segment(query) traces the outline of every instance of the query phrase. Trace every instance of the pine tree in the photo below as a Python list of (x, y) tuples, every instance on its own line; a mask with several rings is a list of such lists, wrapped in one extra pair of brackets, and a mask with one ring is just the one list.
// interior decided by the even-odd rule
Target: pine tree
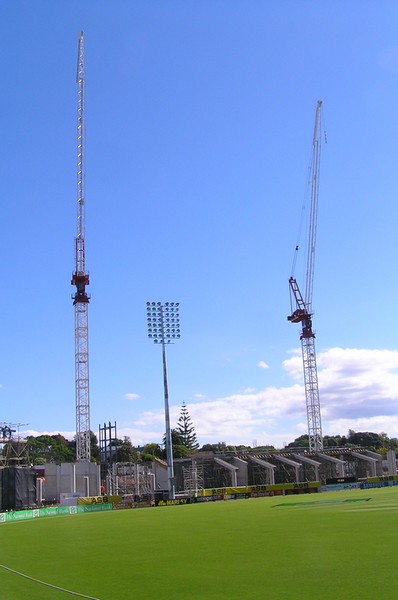
[(185, 447), (191, 450), (196, 450), (199, 446), (196, 435), (194, 426), (193, 426), (191, 418), (189, 415), (185, 402), (183, 402), (180, 415), (178, 422), (177, 427), (175, 431), (180, 437)]

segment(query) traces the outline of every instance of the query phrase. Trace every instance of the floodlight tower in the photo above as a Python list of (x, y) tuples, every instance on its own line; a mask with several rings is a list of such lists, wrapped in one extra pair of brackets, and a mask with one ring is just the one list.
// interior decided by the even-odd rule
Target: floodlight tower
[(77, 85), (78, 94), (77, 121), (77, 231), (75, 241), (75, 271), (72, 276), (71, 284), (76, 286), (76, 292), (72, 296), (75, 313), (75, 386), (76, 408), (76, 461), (81, 462), (90, 462), (90, 416), (89, 383), (88, 336), (88, 312), (89, 296), (86, 291), (86, 287), (89, 283), (89, 276), (86, 272), (85, 259), (85, 76), (83, 32), (80, 32), (78, 42)]
[(170, 423), (168, 385), (166, 354), (165, 346), (180, 338), (179, 302), (167, 302), (163, 304), (160, 302), (147, 302), (147, 313), (148, 335), (155, 343), (161, 344), (162, 348), (163, 373), (164, 393), (165, 418), (166, 432), (166, 449), (168, 476), (168, 495), (170, 500), (174, 500), (175, 493), (172, 442)]
[(323, 450), (323, 443), (316, 357), (315, 346), (315, 335), (312, 328), (312, 303), (314, 272), (317, 222), (319, 186), (321, 143), (321, 111), (322, 101), (318, 101), (316, 110), (310, 171), (310, 185), (311, 193), (309, 213), (309, 226), (308, 237), (306, 281), (305, 296), (303, 297), (295, 278), (291, 276), (289, 280), (289, 284), (292, 314), (287, 317), (291, 323), (302, 323), (301, 341), (306, 402), (309, 444), (310, 450)]

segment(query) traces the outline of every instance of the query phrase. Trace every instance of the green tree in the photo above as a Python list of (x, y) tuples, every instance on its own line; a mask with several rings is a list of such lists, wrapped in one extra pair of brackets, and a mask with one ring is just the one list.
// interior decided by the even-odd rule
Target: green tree
[(323, 442), (324, 448), (336, 447), (340, 447), (340, 448), (345, 446), (347, 442), (346, 438), (339, 435), (333, 436), (329, 436), (325, 435), (323, 438)]
[(153, 443), (147, 443), (143, 448), (140, 454), (140, 456), (141, 460), (146, 461), (150, 461), (154, 459), (155, 458), (163, 458), (163, 453), (162, 449), (159, 444)]
[(75, 458), (73, 443), (70, 442), (60, 434), (54, 435), (27, 436), (27, 448), (31, 464), (32, 463), (37, 465), (52, 462), (59, 464), (65, 462), (74, 462)]
[(221, 453), (226, 452), (231, 450), (231, 448), (236, 448), (231, 446), (227, 446), (225, 442), (224, 441), (213, 444), (207, 444), (203, 445), (200, 449), (200, 451), (208, 452)]
[(173, 444), (173, 458), (182, 458), (186, 456), (189, 456), (191, 452), (186, 446), (177, 444)]
[[(173, 447), (179, 445), (184, 445), (184, 439), (182, 435), (176, 430), (178, 429), (171, 429), (171, 439), (172, 445)], [(163, 436), (163, 446), (165, 449), (166, 445), (166, 432)]]
[(304, 434), (295, 439), (294, 441), (286, 445), (285, 448), (304, 448), (308, 449), (309, 447), (309, 438), (308, 434)]
[(196, 450), (199, 446), (195, 430), (185, 402), (183, 402), (180, 415), (177, 426), (176, 431), (181, 438), (182, 442), (181, 444), (190, 450)]
[[(76, 441), (67, 439), (59, 433), (54, 435), (27, 436), (27, 449), (30, 463), (38, 465), (52, 462), (58, 464), (66, 462), (75, 462), (76, 458)], [(91, 455), (92, 461), (99, 462), (100, 454), (96, 435), (90, 430)]]
[(389, 449), (391, 449), (397, 451), (398, 447), (398, 438), (390, 438), (389, 441)]
[(137, 456), (137, 451), (132, 445), (130, 438), (126, 435), (123, 440), (116, 440), (116, 455), (115, 462), (136, 462)]
[[(267, 445), (263, 446), (255, 446), (257, 447), (253, 448), (253, 451), (258, 452), (270, 452), (275, 451), (275, 447), (271, 445)], [(246, 448), (250, 451), (251, 449), (250, 447)], [(241, 447), (239, 445), (238, 449), (239, 451)], [(241, 448), (245, 449), (244, 447)]]
[[(183, 436), (179, 433), (177, 429), (171, 429), (171, 438), (173, 454), (173, 458), (181, 458), (186, 456), (190, 454), (190, 450), (185, 445)], [(164, 434), (163, 439), (163, 444), (162, 457), (165, 461), (167, 459), (166, 444), (166, 434)]]
[(384, 437), (380, 434), (375, 433), (371, 432), (356, 432), (350, 429), (347, 440), (350, 445), (360, 446), (368, 448), (376, 451), (380, 448), (384, 446), (386, 441)]

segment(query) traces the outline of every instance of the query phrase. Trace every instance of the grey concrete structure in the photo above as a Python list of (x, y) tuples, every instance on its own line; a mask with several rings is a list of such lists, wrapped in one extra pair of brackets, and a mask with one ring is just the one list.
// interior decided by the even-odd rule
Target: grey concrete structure
[(77, 495), (83, 497), (100, 495), (100, 467), (96, 463), (90, 462), (79, 462), (77, 463), (62, 463), (58, 465), (53, 463), (44, 464), (45, 476), (45, 480), (42, 491), (44, 500), (48, 502), (60, 503), (61, 494), (66, 494)]

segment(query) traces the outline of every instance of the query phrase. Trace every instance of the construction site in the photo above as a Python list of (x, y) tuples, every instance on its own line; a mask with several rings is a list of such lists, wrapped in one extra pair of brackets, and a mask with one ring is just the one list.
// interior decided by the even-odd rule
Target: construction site
[[(313, 322), (313, 292), (322, 135), (322, 100), (318, 101), (316, 107), (309, 181), (310, 198), (306, 251), (306, 279), (302, 289), (294, 273), (299, 245), (296, 246), (292, 272), (289, 279), (291, 310), (287, 321), (301, 326), (299, 337), (301, 345), (309, 448), (287, 451), (220, 453), (195, 452), (185, 458), (173, 458), (166, 360), (166, 346), (180, 338), (179, 302), (147, 302), (148, 337), (162, 348), (164, 395), (166, 460), (155, 459), (149, 464), (117, 463), (113, 452), (116, 437), (116, 426), (104, 426), (99, 432), (101, 464), (93, 463), (90, 447), (90, 393), (89, 388), (88, 313), (90, 298), (87, 288), (90, 282), (85, 256), (85, 85), (84, 38), (81, 32), (78, 41), (77, 84), (77, 198), (76, 209), (75, 262), (71, 282), (73, 289), (75, 357), (76, 460), (72, 463), (33, 465), (26, 450), (26, 441), (12, 423), (3, 423), (0, 429), (0, 510), (4, 511), (36, 506), (71, 502), (80, 497), (97, 497), (102, 495), (131, 496), (139, 499), (161, 497), (171, 501), (182, 496), (191, 497), (207, 490), (244, 488), (260, 486), (264, 493), (273, 493), (277, 486), (285, 486), (282, 493), (304, 493), (336, 485), (359, 485), (362, 480), (389, 478), (394, 482), (397, 472), (395, 455), (391, 450), (386, 460), (379, 454), (364, 448), (324, 448)], [(320, 486), (309, 486), (315, 482)]]
[(147, 463), (116, 462), (114, 448), (116, 425), (105, 425), (100, 429), (101, 441), (101, 464), (78, 462), (57, 464), (31, 465), (26, 440), (16, 436), (9, 426), (1, 427), (0, 450), (0, 486), (1, 510), (6, 511), (53, 505), (74, 506), (79, 498), (93, 498), (97, 502), (100, 497), (124, 498), (130, 506), (155, 505), (159, 502), (195, 498), (220, 499), (266, 495), (314, 493), (324, 490), (353, 489), (371, 484), (378, 487), (398, 484), (395, 452), (389, 451), (386, 460), (379, 454), (364, 448), (340, 448), (317, 450), (292, 449), (288, 451), (256, 452), (257, 451), (216, 453), (197, 451), (184, 458), (173, 459), (173, 498), (169, 494), (169, 473), (167, 461), (155, 458)]

